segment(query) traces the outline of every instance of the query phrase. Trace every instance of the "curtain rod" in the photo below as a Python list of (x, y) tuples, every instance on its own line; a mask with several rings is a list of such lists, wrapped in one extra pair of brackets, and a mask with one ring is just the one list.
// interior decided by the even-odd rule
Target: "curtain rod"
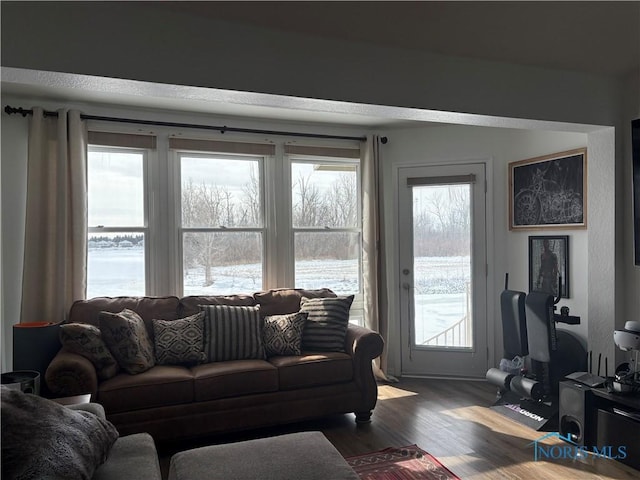
[[(254, 134), (276, 135), (325, 139), (353, 140), (360, 141), (366, 141), (366, 137), (332, 135), (268, 130), (242, 128), (222, 126), (216, 126), (196, 124), (143, 120), (81, 114), (81, 118), (87, 120), (94, 120), (121, 123), (186, 128), (201, 129), (219, 131), (222, 135), (226, 132), (255, 133)], [(32, 110), (28, 109), (12, 107), (8, 105), (3, 110), (8, 114), (20, 114), (24, 117), (33, 114)], [(59, 112), (51, 111), (43, 111), (44, 117), (57, 117)], [(386, 137), (381, 138), (382, 143), (386, 143)]]

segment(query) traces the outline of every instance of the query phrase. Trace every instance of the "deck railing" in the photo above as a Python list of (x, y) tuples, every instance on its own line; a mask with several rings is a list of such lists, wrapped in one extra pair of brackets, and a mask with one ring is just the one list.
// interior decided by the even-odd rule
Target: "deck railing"
[(467, 347), (472, 346), (472, 331), (471, 308), (471, 302), (470, 282), (466, 282), (465, 311), (465, 315), (455, 323), (443, 331), (425, 340), (422, 344), (429, 346)]

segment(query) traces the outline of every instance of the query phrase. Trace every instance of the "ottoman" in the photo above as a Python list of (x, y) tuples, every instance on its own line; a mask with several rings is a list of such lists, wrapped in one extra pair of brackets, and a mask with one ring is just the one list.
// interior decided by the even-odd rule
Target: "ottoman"
[(203, 447), (177, 453), (171, 457), (168, 480), (251, 480), (359, 480), (359, 478), (336, 449), (321, 432), (302, 432), (235, 443)]

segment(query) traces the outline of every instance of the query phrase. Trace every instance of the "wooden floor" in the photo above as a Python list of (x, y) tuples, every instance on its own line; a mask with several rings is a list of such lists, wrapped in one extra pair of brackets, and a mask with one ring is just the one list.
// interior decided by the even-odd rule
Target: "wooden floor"
[[(170, 456), (177, 451), (210, 444), (223, 443), (300, 431), (320, 430), (344, 456), (358, 455), (392, 446), (398, 447), (415, 444), (431, 454), (462, 479), (492, 479), (640, 479), (640, 472), (613, 460), (588, 456), (580, 461), (562, 460), (534, 461), (534, 450), (531, 443), (543, 434), (513, 421), (488, 408), (495, 399), (495, 388), (484, 382), (452, 380), (403, 378), (398, 384), (379, 384), (379, 399), (370, 424), (356, 426), (353, 415), (340, 415), (317, 421), (205, 439), (187, 443), (158, 445), (163, 475), (166, 480)], [(547, 439), (543, 443), (547, 445), (567, 445), (558, 439)]]

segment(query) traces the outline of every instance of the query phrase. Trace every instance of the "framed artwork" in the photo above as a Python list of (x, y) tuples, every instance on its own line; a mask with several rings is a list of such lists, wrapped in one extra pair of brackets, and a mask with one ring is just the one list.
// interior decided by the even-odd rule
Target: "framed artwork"
[(537, 291), (549, 293), (556, 297), (569, 298), (569, 236), (529, 236), (529, 292)]
[(587, 180), (586, 176), (587, 148), (583, 148), (540, 157), (509, 163), (509, 230), (579, 228), (587, 228)]

